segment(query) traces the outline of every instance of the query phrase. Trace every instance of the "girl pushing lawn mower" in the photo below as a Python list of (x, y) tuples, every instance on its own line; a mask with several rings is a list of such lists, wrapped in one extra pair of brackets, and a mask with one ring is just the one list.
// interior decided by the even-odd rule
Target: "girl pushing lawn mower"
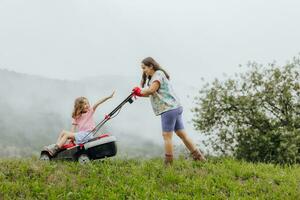
[(113, 97), (115, 92), (114, 92), (109, 96), (104, 98), (95, 103), (91, 109), (88, 99), (84, 97), (80, 97), (75, 100), (73, 113), (72, 114), (72, 126), (71, 131), (69, 131), (63, 130), (60, 134), (55, 145), (53, 146), (49, 146), (48, 149), (47, 149), (51, 156), (54, 156), (62, 147), (68, 140), (75, 141), (76, 144), (81, 144), (86, 142), (91, 139), (92, 135), (88, 133), (91, 132), (95, 127), (95, 123), (93, 117), (94, 112), (95, 112), (99, 105), (103, 103), (109, 99)]
[(163, 69), (160, 66), (153, 58), (148, 57), (142, 60), (141, 67), (143, 71), (141, 86), (143, 88), (147, 83), (148, 89), (143, 89), (136, 87), (132, 90), (136, 96), (146, 97), (150, 97), (150, 99), (155, 115), (161, 115), (161, 120), (165, 150), (165, 164), (172, 164), (173, 160), (173, 148), (172, 137), (173, 131), (177, 134), (184, 143), (191, 153), (194, 160), (202, 161), (206, 160), (204, 156), (196, 147), (192, 141), (187, 135), (184, 129), (184, 125), (182, 119), (183, 109), (174, 91), (170, 82), (170, 78), (167, 72)]

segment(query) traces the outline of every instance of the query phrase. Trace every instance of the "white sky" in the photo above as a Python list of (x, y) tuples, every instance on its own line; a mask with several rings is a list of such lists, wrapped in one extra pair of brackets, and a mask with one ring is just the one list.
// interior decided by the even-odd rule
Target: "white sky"
[(35, 74), (53, 78), (66, 79), (80, 79), (88, 76), (107, 75), (105, 74), (136, 76), (140, 76), (140, 61), (147, 56), (152, 56), (171, 73), (174, 79), (187, 80), (192, 84), (200, 84), (200, 76), (209, 79), (216, 77), (221, 78), (223, 73), (232, 74), (241, 70), (237, 65), (246, 63), (250, 60), (266, 63), (276, 60), (284, 63), (300, 52), (300, 0), (294, 0), (202, 0), (67, 0), (0, 0), (0, 68), (4, 68), (30, 74)]

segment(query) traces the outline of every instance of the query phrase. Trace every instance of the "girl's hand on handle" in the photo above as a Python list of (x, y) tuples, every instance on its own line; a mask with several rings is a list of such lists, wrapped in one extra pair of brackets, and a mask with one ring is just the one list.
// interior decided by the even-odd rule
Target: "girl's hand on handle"
[(141, 88), (137, 87), (134, 87), (132, 90), (132, 93), (133, 91), (134, 95), (142, 97), (140, 96), (144, 96), (141, 94)]

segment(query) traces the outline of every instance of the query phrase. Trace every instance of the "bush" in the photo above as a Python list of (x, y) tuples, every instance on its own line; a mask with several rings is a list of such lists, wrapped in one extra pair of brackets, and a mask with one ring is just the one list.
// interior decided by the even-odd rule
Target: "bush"
[(295, 56), (292, 61), (281, 67), (276, 66), (276, 63), (272, 63), (265, 67), (254, 62), (248, 64), (249, 70), (244, 73), (236, 74), (235, 78), (230, 78), (224, 81), (220, 81), (217, 79), (211, 83), (206, 84), (199, 92), (199, 96), (195, 98), (196, 102), (196, 107), (192, 110), (194, 114), (193, 122), (196, 129), (204, 133), (209, 138), (204, 144), (212, 148), (220, 154), (233, 155), (238, 158), (250, 161), (259, 161), (277, 163), (299, 163), (300, 159), (300, 81), (299, 73), (300, 65), (300, 58)]

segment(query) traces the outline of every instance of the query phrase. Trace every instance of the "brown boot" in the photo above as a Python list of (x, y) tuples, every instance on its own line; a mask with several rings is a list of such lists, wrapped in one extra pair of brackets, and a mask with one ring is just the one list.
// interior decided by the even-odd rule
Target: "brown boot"
[(173, 161), (173, 155), (171, 154), (165, 154), (165, 158), (164, 163), (166, 166), (172, 165)]
[(191, 154), (194, 160), (197, 161), (206, 161), (206, 160), (203, 154), (197, 149), (195, 150), (191, 153)]

